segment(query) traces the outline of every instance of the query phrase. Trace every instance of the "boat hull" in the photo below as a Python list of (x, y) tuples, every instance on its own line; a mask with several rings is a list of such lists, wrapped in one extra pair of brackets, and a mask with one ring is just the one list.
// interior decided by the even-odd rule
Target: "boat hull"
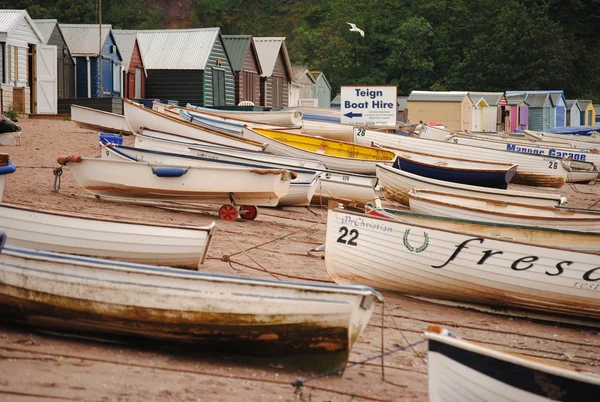
[(75, 122), (79, 127), (106, 132), (117, 133), (132, 134), (127, 124), (123, 115), (116, 114), (77, 105), (71, 105), (71, 120)]
[(433, 179), (402, 171), (393, 167), (379, 164), (376, 168), (376, 174), (386, 199), (408, 206), (409, 202), (408, 194), (413, 188), (417, 188), (448, 192), (458, 194), (484, 197), (490, 199), (501, 201), (512, 201), (530, 205), (551, 206), (559, 205), (566, 202), (566, 199), (557, 194), (531, 193), (530, 192), (507, 190), (498, 190), (477, 186), (473, 186)]
[(552, 248), (438, 229), (432, 226), (422, 226), (335, 209), (328, 212), (325, 256), (326, 268), (331, 278), (338, 284), (363, 284), (378, 288), (424, 297), (533, 310), (595, 318), (600, 318), (600, 297), (597, 280), (600, 276), (600, 255), (585, 252)]
[(47, 211), (11, 204), (0, 204), (0, 227), (8, 236), (8, 244), (20, 247), (80, 255), (100, 257), (132, 262), (191, 268), (196, 269), (203, 264), (214, 232), (214, 224), (204, 227), (192, 227), (152, 224), (96, 217), (88, 215), (79, 215), (64, 211)]
[(78, 163), (68, 163), (68, 168), (82, 187), (92, 193), (99, 196), (146, 200), (171, 201), (184, 201), (192, 203), (231, 203), (231, 197), (238, 205), (247, 204), (261, 206), (275, 206), (281, 197), (288, 193), (291, 180), (289, 172), (280, 170), (232, 168), (213, 168), (181, 166), (172, 166), (187, 172), (179, 177), (160, 177), (153, 173), (154, 168), (146, 163), (89, 158), (84, 158)]
[(341, 288), (325, 285), (309, 285), (259, 280), (111, 261), (42, 252), (6, 246), (0, 255), (0, 314), (4, 320), (40, 327), (64, 329), (86, 334), (155, 339), (206, 346), (220, 345), (225, 351), (255, 354), (287, 354), (320, 353), (345, 360), (351, 347), (367, 324), (376, 301), (382, 300), (378, 293), (368, 288)]
[(479, 400), (486, 401), (575, 401), (594, 401), (600, 389), (600, 382), (597, 378), (553, 364), (547, 364), (542, 361), (530, 359), (525, 356), (505, 352), (444, 335), (426, 332), (425, 335), (428, 340), (428, 393), (430, 402)]

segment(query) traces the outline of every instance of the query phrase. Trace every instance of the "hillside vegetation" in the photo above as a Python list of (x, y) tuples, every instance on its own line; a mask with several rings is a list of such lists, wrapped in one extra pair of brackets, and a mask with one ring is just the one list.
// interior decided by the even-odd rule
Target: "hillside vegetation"
[[(408, 94), (413, 89), (438, 90), (501, 91), (515, 89), (564, 89), (567, 98), (591, 99), (600, 103), (600, 64), (597, 51), (600, 37), (600, 0), (422, 0), (416, 1), (400, 0), (240, 0), (102, 0), (102, 23), (110, 23), (117, 29), (220, 27), (223, 34), (249, 34), (255, 36), (285, 36), (292, 62), (326, 72), (335, 93), (341, 84), (398, 84), (399, 94)], [(56, 18), (65, 23), (98, 23), (97, 0), (1, 0), (2, 8), (27, 9), (32, 18)], [(365, 31), (365, 37), (350, 31), (346, 22), (352, 22)]]

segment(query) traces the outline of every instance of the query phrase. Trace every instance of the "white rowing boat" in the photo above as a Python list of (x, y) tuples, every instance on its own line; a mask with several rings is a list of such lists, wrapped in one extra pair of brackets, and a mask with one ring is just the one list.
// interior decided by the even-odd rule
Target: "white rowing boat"
[(545, 206), (554, 206), (564, 204), (568, 201), (566, 198), (554, 193), (548, 193), (495, 189), (484, 187), (468, 185), (429, 178), (403, 171), (387, 165), (379, 164), (375, 167), (379, 185), (383, 187), (384, 194), (386, 199), (408, 206), (409, 205), (408, 192), (414, 188), (418, 188), (449, 192), (455, 194), (477, 196), (493, 200), (518, 202), (524, 204)]
[(231, 118), (244, 121), (266, 124), (289, 126), (300, 126), (302, 119), (302, 112), (294, 109), (261, 111), (250, 111), (230, 110), (206, 108), (205, 107), (195, 106), (188, 103), (185, 108), (198, 112), (201, 112), (208, 115)]
[[(184, 166), (207, 167), (205, 168), (218, 167), (248, 168), (255, 169), (280, 169), (278, 167), (267, 164), (227, 161), (193, 155), (190, 151), (186, 154), (181, 154), (141, 148), (108, 144), (103, 146), (102, 153), (102, 158), (143, 162), (155, 167), (162, 166), (170, 166), (175, 165)], [(279, 199), (278, 205), (282, 206), (303, 205), (309, 205), (313, 196), (319, 185), (319, 180), (320, 172), (304, 169), (287, 169), (294, 172), (294, 177), (291, 181), (288, 193)]]
[(531, 401), (539, 402), (562, 401), (595, 401), (600, 390), (600, 377), (591, 373), (577, 371), (552, 363), (546, 363), (539, 359), (500, 350), (458, 338), (450, 332), (432, 325), (425, 334), (428, 344), (428, 385), (429, 401), (434, 402), (471, 401), (494, 401), (498, 402)]
[(191, 203), (213, 203), (228, 204), (233, 203), (258, 206), (276, 206), (280, 198), (288, 193), (291, 180), (291, 172), (284, 170), (241, 168), (178, 166), (153, 166), (147, 163), (113, 160), (85, 157), (59, 158), (59, 163), (66, 164), (69, 170), (82, 187), (93, 194), (104, 197), (164, 201), (185, 201)]
[(212, 143), (216, 145), (233, 147), (254, 150), (262, 150), (263, 148), (261, 143), (246, 140), (237, 136), (225, 135), (219, 132), (204, 129), (176, 118), (171, 117), (165, 114), (149, 109), (130, 100), (124, 98), (124, 114), (127, 124), (134, 133), (147, 128), (157, 131), (161, 131), (169, 134), (180, 135), (194, 140)]
[(71, 120), (75, 122), (79, 127), (89, 129), (101, 131), (103, 132), (131, 134), (131, 133), (123, 115), (108, 112), (78, 105), (72, 104), (71, 107)]
[(468, 196), (414, 188), (409, 193), (409, 202), (411, 211), (419, 213), (455, 218), (459, 218), (485, 222), (501, 223), (584, 231), (600, 232), (600, 213), (578, 209), (561, 208), (521, 204), (514, 202), (491, 200), (474, 196)]
[(219, 350), (230, 353), (279, 356), (300, 355), (310, 362), (324, 363), (330, 368), (345, 364), (351, 348), (366, 326), (377, 302), (383, 300), (380, 294), (368, 287), (342, 287), (323, 284), (307, 284), (236, 277), (149, 265), (143, 265), (53, 253), (8, 246), (4, 246), (0, 254), (0, 319), (4, 322), (11, 322), (38, 327), (64, 330), (84, 335), (157, 339), (169, 342), (178, 342), (212, 351)]
[(196, 269), (204, 263), (215, 228), (214, 222), (204, 227), (167, 225), (163, 224), (131, 221), (124, 218), (76, 214), (70, 211), (46, 210), (33, 208), (28, 206), (2, 203), (0, 207), (0, 227), (8, 236), (8, 244), (33, 249), (113, 259), (132, 262), (192, 268)]
[(383, 146), (392, 150), (396, 148), (417, 152), (425, 150), (429, 153), (443, 156), (493, 162), (518, 164), (518, 169), (511, 183), (557, 188), (563, 186), (567, 179), (567, 171), (561, 159), (556, 157), (519, 153), (459, 144), (449, 143), (402, 135), (355, 128), (355, 142), (359, 144)]
[(339, 209), (330, 209), (328, 215), (325, 254), (326, 268), (331, 278), (338, 284), (357, 283), (417, 296), (479, 304), (526, 309), (600, 319), (600, 294), (598, 290), (600, 275), (600, 254), (540, 246), (480, 235), (470, 234), (371, 216)]

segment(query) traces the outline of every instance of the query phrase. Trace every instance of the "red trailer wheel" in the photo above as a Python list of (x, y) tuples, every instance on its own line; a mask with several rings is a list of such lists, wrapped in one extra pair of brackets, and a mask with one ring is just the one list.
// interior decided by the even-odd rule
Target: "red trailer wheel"
[(255, 220), (258, 214), (258, 210), (256, 206), (248, 205), (242, 205), (240, 209), (240, 210), (245, 212), (241, 213), (240, 212), (240, 217), (247, 220)]
[(233, 221), (237, 219), (238, 213), (237, 209), (234, 205), (228, 204), (221, 206), (219, 210), (219, 215), (222, 220), (229, 221)]

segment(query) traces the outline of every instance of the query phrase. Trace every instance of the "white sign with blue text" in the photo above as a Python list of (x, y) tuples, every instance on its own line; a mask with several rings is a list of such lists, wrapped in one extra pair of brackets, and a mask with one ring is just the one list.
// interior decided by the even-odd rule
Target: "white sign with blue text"
[(341, 123), (346, 124), (379, 125), (395, 125), (397, 118), (397, 86), (393, 85), (387, 85), (369, 86), (371, 85), (357, 86), (343, 85), (341, 88), (341, 102), (340, 106), (341, 114)]

